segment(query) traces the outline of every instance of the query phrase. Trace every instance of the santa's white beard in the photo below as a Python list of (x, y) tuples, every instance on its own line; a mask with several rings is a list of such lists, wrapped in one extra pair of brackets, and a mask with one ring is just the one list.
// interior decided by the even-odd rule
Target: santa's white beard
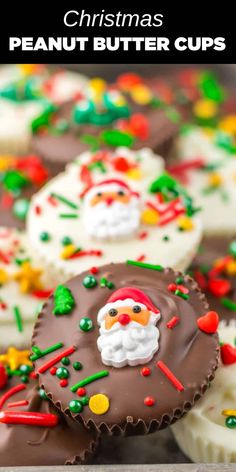
[(117, 321), (110, 330), (106, 330), (104, 321), (103, 320), (100, 330), (100, 335), (97, 341), (98, 348), (101, 353), (102, 361), (105, 365), (111, 365), (117, 368), (122, 367), (126, 365), (133, 366), (149, 362), (159, 347), (159, 329), (153, 324), (153, 320), (150, 320), (148, 325), (144, 326), (136, 322), (132, 321), (127, 326), (121, 326)]
[(138, 199), (133, 196), (128, 204), (124, 204), (117, 201), (113, 202), (109, 207), (104, 201), (92, 207), (88, 203), (84, 205), (84, 214), (83, 218), (86, 231), (91, 236), (98, 239), (115, 239), (131, 235), (138, 229), (140, 221), (140, 213)]

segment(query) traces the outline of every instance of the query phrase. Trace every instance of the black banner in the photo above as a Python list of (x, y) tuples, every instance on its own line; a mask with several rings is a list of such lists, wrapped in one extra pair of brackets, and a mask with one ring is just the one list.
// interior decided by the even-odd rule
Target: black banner
[(236, 59), (236, 29), (234, 25), (234, 10), (226, 4), (218, 8), (215, 2), (206, 9), (206, 2), (190, 2), (186, 5), (176, 3), (167, 7), (167, 3), (156, 2), (155, 8), (148, 5), (136, 8), (118, 6), (114, 8), (112, 2), (105, 6), (99, 2), (92, 8), (88, 2), (56, 2), (25, 2), (18, 3), (9, 3), (1, 6), (0, 23), (0, 63), (7, 63), (21, 62), (26, 63), (137, 63), (234, 63)]

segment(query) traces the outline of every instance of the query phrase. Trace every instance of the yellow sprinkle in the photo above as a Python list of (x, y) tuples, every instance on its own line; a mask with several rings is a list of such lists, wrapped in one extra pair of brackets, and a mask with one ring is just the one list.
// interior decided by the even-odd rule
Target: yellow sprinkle
[(233, 134), (231, 135), (236, 135), (236, 115), (230, 115), (221, 119), (219, 123), (219, 128), (226, 133)]
[(216, 172), (213, 172), (208, 175), (208, 182), (210, 186), (217, 187), (221, 186), (223, 182), (221, 175)]
[(149, 104), (152, 98), (152, 94), (150, 90), (147, 86), (141, 84), (133, 87), (133, 88), (131, 91), (131, 96), (134, 101), (138, 104), (143, 105)]
[(11, 167), (14, 166), (15, 161), (16, 161), (12, 156), (8, 155), (0, 155), (0, 172), (3, 172), (7, 170)]
[(27, 365), (31, 366), (33, 364), (32, 363), (29, 359), (30, 351), (28, 350), (19, 351), (15, 348), (13, 347), (9, 347), (6, 353), (1, 355), (0, 356), (0, 363), (9, 366), (11, 370), (16, 370), (21, 365)]
[(8, 274), (5, 270), (0, 268), (0, 286), (6, 284), (4, 283), (8, 282), (9, 278)]
[(126, 174), (128, 178), (132, 179), (133, 180), (141, 180), (142, 176), (142, 174), (141, 170), (137, 168), (132, 168), (134, 169), (129, 169)]
[(193, 230), (194, 226), (193, 222), (192, 222), (191, 218), (190, 218), (186, 216), (182, 216), (177, 219), (178, 224), (178, 227), (186, 231), (190, 231)]
[(97, 394), (90, 397), (89, 403), (89, 407), (92, 412), (97, 415), (101, 415), (105, 413), (109, 410), (110, 404), (109, 399), (106, 395), (102, 394)]
[(221, 414), (225, 416), (236, 416), (236, 410), (226, 409), (224, 410), (223, 410)]
[(61, 253), (60, 256), (63, 259), (67, 259), (71, 256), (73, 255), (76, 250), (76, 247), (72, 244), (70, 244), (66, 246)]
[(236, 261), (231, 261), (227, 263), (226, 267), (226, 271), (229, 276), (235, 276), (236, 274)]
[(195, 104), (193, 108), (194, 114), (199, 118), (208, 119), (213, 117), (217, 114), (218, 108), (215, 102), (211, 100), (203, 99), (202, 100), (198, 100)]
[(22, 72), (23, 74), (27, 75), (34, 74), (37, 70), (38, 68), (36, 64), (18, 64), (18, 66)]
[(153, 209), (149, 208), (147, 209), (146, 209), (142, 212), (141, 219), (143, 224), (155, 225), (158, 223), (160, 216), (159, 218), (159, 213)]
[(90, 80), (89, 85), (92, 90), (96, 93), (103, 93), (106, 88), (106, 81), (101, 78), (94, 78)]
[(20, 270), (16, 272), (13, 276), (13, 279), (18, 282), (20, 287), (20, 291), (23, 293), (29, 293), (35, 290), (40, 290), (42, 289), (42, 285), (40, 279), (42, 272), (42, 270), (33, 268), (30, 263), (26, 261), (21, 266)]

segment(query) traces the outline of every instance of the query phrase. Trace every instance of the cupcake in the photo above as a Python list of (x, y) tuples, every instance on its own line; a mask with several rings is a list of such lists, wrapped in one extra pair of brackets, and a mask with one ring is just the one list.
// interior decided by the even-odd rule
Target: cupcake
[[(151, 89), (140, 76), (139, 83), (133, 84), (129, 83), (129, 88), (125, 78), (118, 80), (116, 84), (109, 85), (101, 78), (91, 79), (88, 88), (77, 99), (63, 105), (48, 115), (43, 114), (32, 122), (33, 137), (32, 142), (32, 150), (43, 157), (46, 163), (55, 166), (60, 169), (82, 152), (90, 149), (97, 150), (105, 146), (111, 148), (124, 145), (133, 149), (140, 149), (145, 146), (149, 147), (155, 152), (167, 155), (172, 146), (179, 127), (179, 116), (176, 110), (166, 103), (164, 107)], [(124, 80), (127, 86), (124, 90)], [(126, 76), (133, 76), (131, 73)]]
[(57, 104), (71, 99), (80, 92), (86, 85), (86, 79), (79, 74), (67, 73), (60, 73), (57, 71), (52, 71), (41, 65), (26, 64), (5, 66), (0, 68), (0, 153), (24, 153), (28, 152), (31, 138), (31, 123), (37, 116), (42, 114), (47, 115)]
[(22, 347), (29, 346), (34, 324), (39, 310), (42, 304), (51, 293), (52, 288), (42, 270), (32, 261), (32, 257), (28, 247), (28, 243), (24, 233), (12, 228), (8, 228), (0, 227), (0, 334), (0, 352), (8, 346), (14, 344), (17, 348)]
[(39, 388), (33, 374), (27, 351), (19, 351), (11, 347), (5, 355), (0, 355), (0, 444), (1, 466), (8, 467), (77, 464), (87, 462), (92, 455), (96, 445), (96, 436), (56, 410), (51, 403), (43, 390)]
[(219, 313), (221, 319), (225, 319), (229, 321), (236, 318), (236, 241), (229, 238), (215, 237), (204, 238), (198, 254), (191, 265), (189, 272), (197, 282), (203, 291), (204, 291), (211, 308)]
[(163, 160), (149, 149), (142, 149), (135, 152), (122, 147), (112, 152), (104, 151), (93, 153), (84, 153), (68, 166), (65, 172), (57, 176), (33, 197), (28, 215), (27, 228), (30, 244), (39, 261), (53, 277), (57, 278), (59, 282), (70, 278), (90, 266), (95, 266), (112, 261), (119, 262), (129, 258), (155, 263), (180, 269), (186, 268), (193, 258), (201, 238), (201, 219), (193, 201), (176, 181), (163, 172)]
[(13, 155), (9, 156), (0, 156), (0, 225), (10, 227), (24, 228), (25, 224), (25, 219), (28, 211), (30, 198), (47, 180), (49, 177), (48, 169), (43, 165), (40, 158), (35, 155), (22, 156), (22, 157)]
[[(53, 403), (64, 413), (89, 428), (111, 434), (145, 434), (165, 427), (174, 422), (190, 409), (203, 394), (214, 376), (214, 372), (217, 367), (219, 346), (216, 332), (218, 324), (218, 316), (216, 312), (209, 312), (205, 298), (194, 281), (189, 277), (160, 266), (131, 261), (121, 264), (111, 264), (86, 271), (63, 285), (59, 285), (42, 309), (34, 330), (32, 350), (35, 354), (35, 370), (39, 377), (39, 383)], [(52, 345), (62, 346), (58, 352), (42, 357), (36, 354), (42, 352)], [(61, 363), (65, 356), (69, 358), (65, 367)]]
[(181, 420), (171, 428), (179, 445), (183, 451), (192, 461), (200, 463), (229, 463), (236, 462), (235, 439), (236, 441), (236, 349), (235, 345), (236, 329), (235, 321), (228, 324), (220, 324), (219, 334), (221, 343), (221, 363), (215, 378), (206, 394), (192, 410)]

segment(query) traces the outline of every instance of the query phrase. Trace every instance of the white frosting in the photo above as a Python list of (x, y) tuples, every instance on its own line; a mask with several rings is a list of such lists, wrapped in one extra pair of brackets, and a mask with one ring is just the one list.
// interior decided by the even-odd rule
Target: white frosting
[[(236, 462), (236, 451), (235, 447), (236, 441), (236, 429), (230, 429), (225, 426), (226, 417), (221, 414), (222, 410), (229, 409), (236, 410), (236, 363), (229, 365), (221, 365), (216, 373), (216, 376), (209, 389), (204, 396), (190, 412), (181, 420), (176, 423), (172, 428), (178, 443), (188, 457), (195, 462), (227, 462)], [(219, 329), (220, 340), (233, 346), (236, 335), (236, 321), (228, 326), (224, 325)]]
[[(28, 243), (24, 233), (16, 230), (0, 227), (0, 253), (6, 254), (9, 259), (9, 263), (4, 263), (0, 256), (0, 276), (3, 269), (6, 272), (9, 278), (7, 282), (0, 286), (0, 350), (10, 345), (14, 345), (17, 347), (23, 347), (29, 345), (32, 334), (33, 327), (39, 309), (44, 300), (40, 300), (30, 293), (22, 293), (18, 282), (13, 279), (13, 275), (20, 270), (20, 266), (16, 262), (16, 258), (23, 259), (31, 257), (28, 247)], [(22, 316), (23, 331), (19, 333), (14, 316), (14, 307), (17, 306)], [(42, 274), (42, 280), (43, 286), (46, 286), (46, 279)], [(6, 307), (4, 309), (1, 303), (5, 303)], [(15, 241), (19, 242), (16, 245)]]
[[(155, 263), (180, 269), (186, 268), (194, 256), (201, 237), (201, 218), (196, 214), (192, 219), (193, 227), (191, 231), (179, 231), (175, 220), (163, 226), (151, 225), (140, 225), (140, 230), (135, 236), (117, 241), (100, 241), (90, 238), (84, 227), (83, 220), (83, 204), (79, 197), (85, 188), (80, 179), (80, 172), (81, 164), (86, 164), (91, 157), (91, 153), (87, 152), (67, 167), (66, 171), (51, 181), (33, 197), (29, 211), (27, 225), (29, 239), (35, 253), (50, 272), (57, 276), (59, 282), (77, 274), (91, 266), (95, 266), (111, 262), (117, 262), (138, 258), (145, 254), (145, 262)], [(162, 158), (153, 154), (151, 150), (146, 149), (133, 152), (125, 148), (119, 148), (115, 152), (110, 161), (104, 161), (108, 173), (103, 173), (97, 169), (92, 174), (94, 182), (98, 183), (107, 179), (121, 179), (128, 184), (132, 191), (140, 192), (142, 202), (156, 198), (147, 191), (151, 182), (162, 173), (164, 165)], [(75, 247), (85, 250), (97, 250), (102, 251), (102, 257), (88, 256), (64, 260), (61, 256), (63, 250), (62, 239), (66, 236), (70, 237)], [(132, 163), (137, 163), (137, 156), (139, 160), (139, 171), (142, 177), (139, 181), (131, 178), (130, 174), (116, 171), (110, 163), (114, 156), (126, 156)], [(59, 202), (56, 207), (48, 202), (49, 195), (54, 193), (62, 195), (79, 206), (77, 211)], [(47, 243), (40, 241), (40, 234), (45, 231), (49, 231), (51, 238)], [(59, 214), (78, 214), (79, 218), (61, 218)], [(138, 235), (147, 230), (147, 237), (143, 240)], [(36, 206), (41, 208), (40, 215), (35, 210)], [(163, 240), (163, 236), (169, 236), (169, 242)]]
[[(135, 321), (131, 321), (125, 326), (121, 326), (119, 322), (116, 322), (111, 329), (106, 329), (105, 325), (105, 321), (102, 321), (100, 329), (99, 328), (100, 335), (97, 341), (98, 348), (101, 353), (102, 361), (105, 365), (111, 365), (117, 368), (121, 368), (127, 365), (134, 366), (147, 363), (151, 360), (154, 354), (159, 349), (159, 330), (156, 326), (157, 321), (160, 319), (160, 314), (155, 314), (150, 311), (150, 318), (148, 324), (144, 326)], [(133, 304), (138, 305), (134, 301)], [(113, 306), (117, 306), (114, 302)]]
[(50, 94), (50, 98), (57, 103), (62, 103), (70, 100), (74, 98), (76, 94), (82, 93), (88, 84), (88, 79), (84, 76), (75, 72), (67, 71), (61, 71), (55, 74), (52, 81), (53, 85)]
[(226, 151), (214, 144), (213, 139), (200, 129), (195, 129), (179, 138), (178, 149), (179, 159), (183, 161), (194, 158), (203, 158), (206, 164), (220, 163), (220, 167), (215, 170), (222, 180), (222, 184), (213, 191), (208, 193), (203, 193), (204, 189), (209, 186), (208, 180), (209, 172), (205, 172), (200, 170), (192, 170), (187, 172), (187, 176), (188, 180), (186, 186), (193, 196), (196, 202), (202, 209), (203, 224), (205, 233), (210, 234), (235, 234), (236, 228), (236, 156), (228, 153)]

